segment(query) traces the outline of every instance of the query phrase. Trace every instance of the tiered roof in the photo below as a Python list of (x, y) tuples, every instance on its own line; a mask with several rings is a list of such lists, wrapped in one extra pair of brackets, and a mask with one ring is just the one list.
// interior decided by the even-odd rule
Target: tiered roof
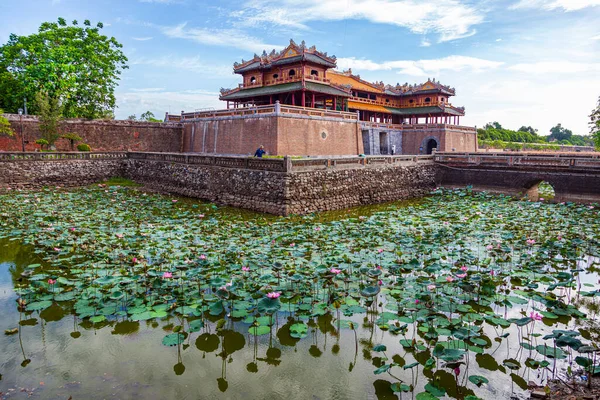
[(332, 68), (336, 67), (336, 56), (328, 56), (326, 52), (319, 52), (315, 46), (307, 47), (303, 40), (299, 46), (290, 38), (290, 43), (286, 48), (277, 53), (274, 49), (268, 55), (265, 50), (260, 56), (255, 54), (251, 60), (246, 61), (242, 59), (241, 63), (234, 63), (234, 73), (241, 73), (253, 70), (267, 70), (277, 66), (295, 63), (301, 61), (306, 61)]
[(376, 82), (372, 83), (361, 79), (359, 75), (353, 75), (351, 69), (341, 72), (335, 71), (329, 71), (328, 76), (332, 84), (348, 89), (353, 89), (360, 90), (372, 93), (376, 93), (387, 94), (395, 96), (407, 96), (416, 94), (439, 93), (443, 93), (449, 95), (455, 95), (455, 89), (441, 84), (434, 79), (428, 79), (426, 83), (420, 84), (410, 85), (406, 82), (404, 85), (396, 84), (396, 86), (386, 85), (382, 82)]

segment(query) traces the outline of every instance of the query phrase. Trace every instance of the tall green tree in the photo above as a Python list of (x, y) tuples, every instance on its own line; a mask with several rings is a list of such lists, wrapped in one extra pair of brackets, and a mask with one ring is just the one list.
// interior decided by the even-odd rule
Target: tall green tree
[(163, 122), (160, 120), (155, 118), (154, 114), (150, 111), (145, 111), (147, 112), (142, 113), (140, 117), (140, 121), (157, 122)]
[(592, 112), (590, 116), (590, 132), (594, 141), (596, 149), (600, 149), (600, 97), (599, 95), (597, 106)]
[[(127, 59), (121, 50), (122, 46), (114, 37), (107, 37), (101, 33), (104, 24), (100, 23), (93, 27), (89, 20), (85, 20), (82, 27), (74, 20), (70, 26), (62, 17), (56, 22), (43, 22), (37, 33), (27, 36), (19, 36), (11, 34), (7, 43), (0, 47), (0, 97), (5, 104), (1, 104), (10, 112), (16, 112), (23, 102), (23, 98), (34, 99), (36, 93), (41, 90), (47, 93), (50, 98), (59, 100), (62, 105), (64, 117), (103, 118), (114, 111), (116, 101), (114, 92), (123, 69), (127, 68)], [(33, 114), (39, 112), (40, 106), (37, 101), (30, 106)]]
[(37, 103), (39, 108), (39, 128), (41, 133), (42, 139), (46, 140), (48, 146), (52, 146), (60, 136), (59, 131), (59, 126), (61, 119), (62, 107), (58, 98), (52, 97), (47, 93), (42, 92), (38, 92), (35, 97)]
[(560, 123), (550, 129), (551, 134), (548, 137), (549, 140), (554, 139), (560, 142), (566, 141), (567, 142), (570, 140), (573, 135), (572, 131), (563, 127)]

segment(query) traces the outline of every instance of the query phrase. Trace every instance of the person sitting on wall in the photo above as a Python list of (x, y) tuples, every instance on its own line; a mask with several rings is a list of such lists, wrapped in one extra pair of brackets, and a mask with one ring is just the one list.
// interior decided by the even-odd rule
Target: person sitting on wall
[(256, 151), (254, 155), (254, 157), (262, 158), (263, 155), (267, 153), (266, 152), (263, 145), (261, 145)]

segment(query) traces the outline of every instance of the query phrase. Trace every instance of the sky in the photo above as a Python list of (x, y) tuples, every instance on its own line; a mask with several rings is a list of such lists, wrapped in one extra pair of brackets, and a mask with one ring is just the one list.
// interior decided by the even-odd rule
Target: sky
[(35, 32), (41, 23), (63, 17), (68, 20), (104, 22), (103, 33), (120, 41), (129, 60), (116, 91), (118, 120), (150, 111), (162, 119), (164, 114), (211, 108), (225, 108), (225, 103), (218, 100), (219, 89), (236, 87), (242, 78), (232, 73), (233, 63), (252, 58), (255, 53), (286, 48), (291, 38), (337, 57), (338, 70), (350, 68), (364, 80), (391, 83), (423, 83), (430, 77), (457, 89), (451, 104), (467, 108), (460, 124), (479, 127), (496, 120), (508, 129), (533, 126), (544, 136), (558, 123), (578, 134), (588, 134), (589, 115), (600, 97), (600, 0), (250, 0), (238, 1), (156, 0), (0, 0), (0, 15), (4, 15), (0, 30), (0, 44), (5, 43), (10, 34), (27, 35)]

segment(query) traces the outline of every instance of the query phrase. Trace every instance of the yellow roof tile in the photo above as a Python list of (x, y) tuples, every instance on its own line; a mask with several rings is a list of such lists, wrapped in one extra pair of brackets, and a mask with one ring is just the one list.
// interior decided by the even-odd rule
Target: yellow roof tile
[(348, 107), (352, 109), (364, 110), (366, 111), (381, 112), (385, 113), (390, 114), (391, 112), (383, 106), (358, 102), (352, 101), (348, 101)]
[(331, 83), (338, 85), (350, 85), (354, 89), (363, 90), (363, 91), (379, 93), (383, 93), (382, 90), (373, 86), (360, 81), (353, 77), (340, 73), (332, 71), (328, 71), (327, 74), (328, 79), (330, 79)]

